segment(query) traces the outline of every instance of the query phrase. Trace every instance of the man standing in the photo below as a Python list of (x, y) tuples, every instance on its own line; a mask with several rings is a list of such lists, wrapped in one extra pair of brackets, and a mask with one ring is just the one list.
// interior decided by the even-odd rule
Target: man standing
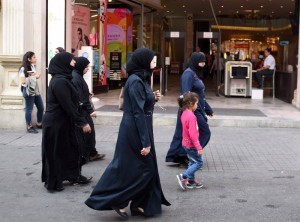
[(258, 82), (258, 88), (262, 89), (263, 85), (262, 86), (263, 82), (262, 77), (264, 75), (268, 77), (271, 77), (275, 68), (275, 60), (273, 56), (271, 54), (271, 50), (270, 48), (266, 48), (264, 52), (265, 58), (263, 66), (261, 68), (257, 69), (255, 76)]

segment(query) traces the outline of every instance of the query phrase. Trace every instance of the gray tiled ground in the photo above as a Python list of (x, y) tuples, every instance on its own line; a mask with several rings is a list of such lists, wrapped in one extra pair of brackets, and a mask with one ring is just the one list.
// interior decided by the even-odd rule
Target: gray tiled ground
[[(147, 222), (162, 221), (171, 222), (226, 221), (230, 222), (251, 221), (273, 222), (278, 221), (300, 221), (300, 200), (298, 196), (300, 180), (300, 139), (299, 135), (300, 129), (290, 128), (286, 129), (258, 128), (212, 128), (212, 138), (204, 153), (205, 163), (204, 169), (196, 175), (204, 182), (204, 189), (183, 192), (178, 186), (175, 175), (183, 171), (185, 169), (163, 162), (174, 132), (174, 127), (155, 127), (156, 149), (161, 183), (166, 197), (172, 203), (172, 207), (163, 207), (163, 216), (147, 219)], [(113, 157), (118, 128), (114, 126), (97, 126), (97, 146), (99, 151), (106, 154), (106, 160), (90, 163), (83, 167), (83, 175), (93, 175), (94, 179), (91, 184), (84, 186), (67, 186), (63, 192), (51, 194), (44, 189), (40, 180), (41, 168), (41, 133), (33, 135), (22, 132), (0, 131), (0, 172), (2, 179), (0, 183), (0, 208), (1, 222), (17, 222), (21, 221), (36, 222), (68, 221), (81, 222), (97, 221), (102, 222), (121, 221), (113, 212), (100, 212), (89, 209), (82, 203), (89, 195), (106, 167)], [(131, 218), (132, 221), (145, 221), (141, 218)]]

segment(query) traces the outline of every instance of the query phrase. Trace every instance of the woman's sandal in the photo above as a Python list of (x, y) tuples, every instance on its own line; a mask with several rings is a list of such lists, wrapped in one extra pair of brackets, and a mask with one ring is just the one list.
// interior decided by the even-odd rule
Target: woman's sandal
[(121, 210), (116, 207), (111, 207), (115, 212), (116, 210), (116, 212), (122, 219), (127, 220), (128, 220), (128, 215), (126, 211), (125, 212), (121, 212)]

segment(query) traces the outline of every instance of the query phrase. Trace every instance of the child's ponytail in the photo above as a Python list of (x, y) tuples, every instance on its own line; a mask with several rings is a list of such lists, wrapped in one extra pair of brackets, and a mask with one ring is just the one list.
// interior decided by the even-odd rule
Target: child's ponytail
[(199, 98), (197, 94), (193, 92), (186, 92), (186, 93), (182, 95), (178, 98), (178, 102), (179, 106), (181, 109), (179, 111), (179, 116), (181, 116), (182, 112), (186, 109), (187, 109), (188, 106), (193, 105), (197, 102)]

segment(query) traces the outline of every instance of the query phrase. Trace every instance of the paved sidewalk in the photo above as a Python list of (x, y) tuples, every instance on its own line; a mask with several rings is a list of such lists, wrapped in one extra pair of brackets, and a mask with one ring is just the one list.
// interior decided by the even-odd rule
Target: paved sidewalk
[[(175, 176), (184, 169), (165, 163), (164, 159), (174, 132), (174, 126), (155, 126), (155, 138), (158, 162), (162, 186), (166, 197), (173, 205), (169, 207), (164, 207), (162, 216), (147, 219), (148, 222), (157, 221), (179, 222), (222, 221), (271, 221), (300, 221), (300, 201), (299, 197), (300, 171), (300, 129), (292, 128), (228, 128), (212, 127), (212, 139), (204, 152), (205, 168), (197, 174), (204, 184), (204, 188), (195, 190), (182, 191), (179, 187)], [(97, 221), (102, 222), (121, 221), (113, 211), (95, 211), (88, 208), (83, 203), (88, 196), (106, 167), (112, 159), (119, 127), (96, 125), (98, 151), (107, 155), (105, 160), (90, 163), (83, 167), (83, 174), (95, 177), (93, 182), (85, 186), (67, 186), (63, 192), (50, 194), (45, 190), (40, 180), (41, 168), (41, 133), (34, 135), (20, 131), (18, 132), (0, 131), (0, 172), (1, 176), (0, 189), (0, 206), (1, 222), (36, 222), (69, 221), (80, 222)], [(132, 221), (144, 221), (144, 218), (131, 218)]]

